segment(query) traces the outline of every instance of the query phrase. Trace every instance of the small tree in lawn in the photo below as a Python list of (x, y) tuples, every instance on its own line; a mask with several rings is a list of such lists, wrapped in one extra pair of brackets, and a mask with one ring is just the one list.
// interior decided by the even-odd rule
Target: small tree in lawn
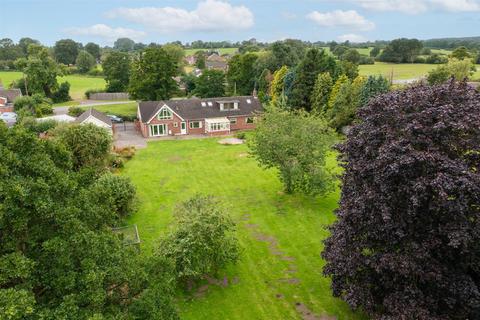
[(177, 279), (186, 284), (200, 279), (206, 275), (214, 275), (222, 268), (228, 264), (237, 261), (239, 254), (239, 245), (234, 233), (235, 229), (235, 223), (226, 213), (221, 204), (211, 196), (197, 195), (181, 204), (174, 210), (174, 222), (170, 231), (160, 242), (157, 252), (157, 257), (164, 257), (173, 263)]
[(249, 146), (252, 154), (264, 168), (277, 168), (286, 192), (291, 193), (297, 191), (309, 194), (324, 194), (332, 189), (334, 179), (332, 174), (326, 166), (327, 156), (334, 141), (333, 133), (324, 119), (310, 115), (303, 111), (293, 112), (270, 110), (263, 115), (258, 121), (255, 133), (249, 141)]
[(332, 278), (333, 295), (343, 298), (354, 309), (361, 308), (376, 319), (478, 319), (480, 312), (480, 122), (480, 94), (466, 84), (452, 81), (440, 86), (419, 85), (402, 91), (396, 91), (372, 100), (359, 113), (361, 121), (349, 132), (347, 141), (340, 147), (345, 171), (340, 206), (337, 212), (338, 220), (331, 229), (332, 235), (327, 239), (323, 256), (327, 262), (323, 272)]

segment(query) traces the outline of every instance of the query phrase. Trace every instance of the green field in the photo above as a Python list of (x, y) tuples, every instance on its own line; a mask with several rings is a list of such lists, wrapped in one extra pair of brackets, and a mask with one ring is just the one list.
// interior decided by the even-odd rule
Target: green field
[(93, 108), (104, 113), (113, 115), (134, 117), (137, 113), (137, 104), (136, 102), (132, 102), (130, 103), (102, 105), (101, 105), (90, 107), (81, 107), (85, 109)]
[[(417, 79), (423, 77), (427, 75), (429, 71), (438, 67), (438, 65), (430, 64), (397, 64), (389, 63), (377, 62), (373, 65), (360, 65), (359, 70), (360, 74), (365, 76), (372, 75), (377, 75), (381, 74), (389, 79), (393, 71), (393, 80)], [(480, 79), (480, 65), (476, 65), (477, 72), (470, 78), (473, 80)]]
[[(353, 313), (345, 303), (331, 296), (330, 280), (322, 276), (323, 261), (320, 256), (323, 246), (322, 241), (329, 234), (325, 228), (335, 220), (332, 212), (337, 205), (339, 195), (338, 191), (323, 197), (307, 197), (299, 195), (285, 195), (274, 170), (264, 170), (258, 167), (256, 161), (247, 156), (247, 146), (226, 146), (218, 144), (215, 138), (193, 140), (149, 142), (146, 149), (139, 150), (133, 159), (126, 163), (122, 174), (130, 177), (136, 186), (140, 202), (139, 211), (131, 217), (130, 223), (138, 225), (143, 250), (147, 255), (155, 245), (156, 239), (165, 231), (175, 205), (198, 193), (215, 195), (223, 201), (238, 224), (237, 232), (243, 251), (240, 262), (217, 275), (219, 279), (229, 278), (229, 286), (210, 285), (206, 294), (200, 297), (181, 296), (178, 301), (182, 319), (262, 319), (277, 320), (302, 318), (294, 305), (301, 302), (317, 315), (329, 314), (341, 319), (364, 319), (361, 315)], [(281, 254), (270, 249), (267, 240), (278, 243), (276, 248)], [(331, 165), (335, 165), (332, 156)]]
[(198, 51), (208, 51), (210, 50), (217, 51), (221, 54), (219, 55), (228, 54), (232, 54), (232, 55), (238, 52), (238, 48), (218, 48), (214, 49), (185, 49), (185, 54), (186, 56), (195, 54)]
[[(93, 77), (77, 75), (70, 75), (58, 78), (59, 83), (67, 81), (71, 84), (70, 92), (70, 96), (74, 99), (85, 99), (84, 94), (86, 90), (91, 89), (101, 89), (105, 88), (105, 80), (100, 77)], [(0, 80), (2, 80), (3, 84), (8, 87), (13, 81), (22, 78), (22, 72), (0, 72)]]

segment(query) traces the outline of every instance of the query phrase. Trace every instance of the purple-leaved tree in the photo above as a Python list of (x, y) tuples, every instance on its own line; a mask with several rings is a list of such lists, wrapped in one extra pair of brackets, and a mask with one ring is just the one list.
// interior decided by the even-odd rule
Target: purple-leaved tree
[(323, 272), (332, 278), (333, 293), (348, 302), (352, 308), (363, 310), (376, 319), (480, 319), (480, 94), (466, 84), (451, 81), (441, 86), (418, 85), (405, 90), (392, 92), (372, 99), (367, 106), (359, 110), (359, 123), (350, 132), (347, 139), (340, 147), (344, 169), (343, 186), (337, 222), (333, 225), (322, 256), (328, 261)]

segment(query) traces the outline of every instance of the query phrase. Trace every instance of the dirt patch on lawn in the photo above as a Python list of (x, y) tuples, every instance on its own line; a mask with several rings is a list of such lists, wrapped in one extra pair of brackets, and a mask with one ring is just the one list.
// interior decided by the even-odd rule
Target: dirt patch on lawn
[(176, 163), (186, 160), (190, 159), (189, 158), (183, 157), (179, 155), (174, 155), (170, 157), (166, 160), (171, 163)]
[(248, 153), (239, 153), (238, 156), (239, 158), (243, 158), (248, 156)]
[(332, 316), (325, 315), (319, 316), (315, 315), (309, 308), (300, 302), (297, 302), (295, 305), (297, 311), (301, 316), (303, 320), (337, 320), (337, 318)]

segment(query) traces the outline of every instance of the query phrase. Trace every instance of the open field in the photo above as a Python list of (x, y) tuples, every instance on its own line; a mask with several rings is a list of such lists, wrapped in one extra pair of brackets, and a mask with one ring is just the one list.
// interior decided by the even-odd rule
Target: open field
[[(71, 84), (70, 93), (72, 99), (83, 99), (85, 91), (89, 89), (103, 89), (105, 86), (105, 80), (100, 77), (93, 77), (77, 75), (66, 75), (68, 76), (58, 78), (59, 83), (67, 81)], [(9, 86), (12, 81), (22, 78), (22, 72), (11, 72), (0, 72), (0, 78), (5, 86)]]
[[(206, 193), (218, 196), (226, 205), (230, 213), (238, 223), (238, 234), (243, 250), (240, 262), (219, 273), (219, 279), (229, 278), (229, 286), (210, 285), (206, 294), (195, 298), (184, 296), (178, 300), (182, 319), (302, 319), (295, 306), (298, 301), (317, 314), (329, 314), (341, 319), (364, 319), (361, 315), (353, 313), (345, 303), (331, 296), (329, 279), (322, 277), (323, 261), (320, 256), (323, 246), (322, 241), (328, 234), (326, 227), (335, 220), (332, 212), (337, 205), (339, 195), (338, 191), (324, 197), (306, 197), (298, 195), (285, 195), (274, 170), (264, 170), (258, 167), (256, 161), (247, 155), (246, 145), (226, 146), (218, 144), (215, 138), (193, 140), (148, 142), (148, 148), (138, 151), (134, 158), (127, 163), (121, 174), (129, 176), (136, 186), (140, 202), (139, 211), (130, 218), (130, 223), (138, 225), (143, 250), (147, 255), (155, 245), (155, 241), (165, 230), (171, 218), (171, 212), (175, 205), (197, 193)], [(272, 242), (277, 249), (272, 251)], [(335, 165), (333, 156), (330, 163)]]
[(93, 108), (104, 113), (109, 114), (120, 116), (127, 116), (132, 117), (136, 116), (137, 112), (137, 102), (130, 102), (132, 103), (115, 104), (101, 105), (95, 106), (83, 107), (81, 108), (85, 109)]
[(185, 49), (185, 55), (192, 55), (198, 51), (207, 51), (211, 50), (218, 51), (221, 55), (224, 54), (233, 54), (237, 53), (238, 49), (239, 48), (218, 48), (214, 49)]
[[(427, 73), (438, 66), (434, 64), (397, 64), (389, 63), (377, 62), (373, 65), (360, 65), (359, 70), (361, 75), (376, 75), (380, 74), (390, 78), (392, 72), (393, 70), (393, 80), (415, 79), (420, 78), (427, 75)], [(473, 80), (480, 79), (480, 65), (476, 65), (477, 72), (470, 78)]]

